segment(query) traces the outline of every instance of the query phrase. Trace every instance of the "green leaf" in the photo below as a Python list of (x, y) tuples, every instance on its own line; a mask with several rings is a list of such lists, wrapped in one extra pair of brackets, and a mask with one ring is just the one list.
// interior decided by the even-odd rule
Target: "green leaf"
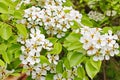
[(19, 58), (19, 57), (21, 54), (21, 50), (17, 49), (14, 54), (15, 56), (15, 58)]
[(98, 72), (99, 72), (101, 64), (101, 61), (96, 62), (91, 59), (90, 60), (88, 59), (85, 65), (85, 68), (88, 75), (92, 80)]
[(73, 29), (79, 29), (80, 28), (80, 24), (79, 26), (78, 22), (74, 21), (74, 25), (70, 27)]
[(46, 79), (47, 80), (53, 80), (53, 74), (47, 74)]
[(20, 76), (20, 73), (13, 73), (10, 75), (15, 76)]
[(93, 61), (92, 59), (94, 58), (91, 58), (91, 63), (93, 67), (97, 69), (99, 72), (101, 65), (102, 62), (100, 61)]
[(65, 6), (70, 6), (68, 7), (73, 6), (73, 3), (70, 1), (72, 0), (66, 0), (66, 2), (62, 4)]
[(56, 72), (59, 73), (63, 73), (63, 61), (59, 61), (56, 67)]
[(61, 43), (57, 42), (59, 43), (55, 43), (54, 46), (53, 50), (48, 53), (52, 54), (60, 54), (62, 50), (62, 46)]
[(13, 6), (13, 2), (10, 1), (12, 0), (0, 0), (1, 3), (3, 3), (8, 6), (12, 7)]
[(12, 64), (14, 69), (16, 69), (21, 63), (21, 61), (18, 57), (16, 60), (15, 58)]
[(20, 47), (22, 47), (18, 44), (13, 44), (8, 48), (7, 52), (11, 54), (13, 54), (16, 50), (20, 50)]
[(2, 55), (3, 60), (7, 63), (9, 64), (10, 63), (8, 55), (6, 52), (3, 52)]
[(40, 62), (43, 63), (48, 63), (49, 65), (49, 62), (47, 58), (45, 56), (41, 55), (40, 58)]
[(81, 63), (85, 58), (83, 54), (78, 52), (73, 52), (73, 53), (70, 58), (69, 60), (70, 64), (71, 67), (75, 66)]
[(110, 27), (104, 27), (102, 30), (103, 33), (108, 33), (108, 30), (111, 30), (112, 32), (112, 28)]
[(5, 66), (4, 60), (3, 62), (0, 58), (0, 66)]
[(86, 26), (93, 27), (93, 24), (88, 17), (83, 16), (81, 22), (82, 24)]
[(62, 76), (65, 78), (67, 78), (67, 71), (64, 71)]
[(66, 57), (64, 60), (64, 64), (67, 69), (70, 69), (70, 64), (68, 59)]
[(71, 33), (70, 34), (66, 39), (66, 40), (70, 42), (74, 42), (79, 41), (81, 35), (73, 32)]
[(7, 45), (3, 43), (1, 44), (0, 45), (0, 54), (2, 54), (2, 52), (5, 52), (7, 48)]
[(8, 14), (2, 14), (0, 15), (1, 19), (5, 21), (6, 19), (7, 21), (9, 17)]
[(20, 19), (24, 18), (22, 16), (22, 12), (24, 11), (15, 11), (14, 14), (14, 18)]
[(81, 35), (73, 32), (68, 35), (70, 36), (67, 36), (65, 41), (64, 42), (63, 46), (66, 48), (68, 48), (66, 49), (70, 51), (73, 50), (81, 50), (82, 49), (82, 45), (79, 40)]
[(7, 40), (11, 37), (12, 33), (12, 29), (9, 25), (5, 24), (4, 23), (0, 29), (0, 35), (3, 39)]
[(79, 77), (82, 79), (85, 77), (85, 71), (83, 67), (81, 65), (79, 68), (78, 66), (77, 72)]
[(16, 26), (18, 30), (20, 33), (21, 34), (25, 37), (27, 37), (27, 30), (25, 26), (26, 25), (20, 24), (16, 24)]
[(68, 51), (73, 50), (80, 49), (81, 51), (82, 47), (82, 44), (78, 41), (75, 42), (77, 43), (72, 43), (68, 46), (67, 50), (70, 50)]
[(47, 39), (54, 44), (56, 43), (58, 39), (53, 37), (51, 37), (47, 38)]
[(8, 13), (8, 5), (7, 7), (4, 3), (0, 2), (0, 13), (6, 13), (4, 14)]

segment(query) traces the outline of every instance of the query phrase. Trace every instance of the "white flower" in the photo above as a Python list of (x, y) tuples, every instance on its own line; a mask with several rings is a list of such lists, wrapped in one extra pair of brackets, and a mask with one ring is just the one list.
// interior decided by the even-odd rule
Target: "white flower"
[(25, 42), (27, 38), (26, 38), (21, 35), (19, 35), (19, 38), (18, 36), (17, 41), (21, 43), (21, 44), (25, 44)]
[(88, 14), (89, 18), (95, 20), (96, 21), (100, 21), (104, 19), (106, 17), (104, 15), (96, 11), (90, 11)]
[(43, 72), (40, 74), (44, 75), (47, 75), (47, 71), (51, 70), (49, 69), (51, 68), (47, 65), (49, 64), (44, 63), (43, 64), (39, 64), (34, 67), (35, 71), (38, 72)]
[(44, 75), (42, 75), (42, 72), (36, 73), (35, 71), (32, 75), (32, 79), (39, 80), (46, 80)]
[(57, 65), (59, 59), (59, 55), (56, 55), (52, 54), (54, 55), (48, 54), (47, 56), (50, 63), (55, 63), (53, 64)]
[(56, 80), (65, 80), (67, 79), (63, 78), (61, 73), (54, 75), (53, 79)]
[(30, 2), (30, 0), (22, 0), (24, 4), (29, 4)]
[(107, 16), (114, 16), (118, 13), (114, 10), (107, 10), (106, 13)]
[(112, 47), (116, 42), (117, 41), (114, 41), (118, 39), (117, 35), (112, 35), (112, 31), (109, 30), (107, 35), (106, 33), (104, 36), (106, 38), (108, 46)]
[(25, 54), (34, 54), (35, 52), (36, 51), (32, 50), (31, 45), (32, 47), (32, 43), (28, 38), (25, 42), (25, 46), (21, 46), (22, 53)]
[(27, 54), (21, 54), (20, 57), (21, 62), (22, 60), (22, 64), (26, 64), (30, 62), (27, 60), (27, 59), (29, 55)]
[(35, 53), (33, 54), (28, 56), (27, 60), (27, 62), (28, 60), (30, 65), (34, 65), (35, 63), (39, 63), (40, 61), (40, 53)]
[(101, 52), (100, 54), (100, 51), (97, 51), (93, 57), (93, 60), (96, 61), (100, 60), (100, 61), (104, 60), (104, 56)]
[(50, 69), (50, 73), (56, 73), (56, 65), (52, 63), (50, 64), (49, 65)]
[(78, 23), (81, 22), (82, 14), (81, 15), (78, 11), (72, 10), (70, 12), (70, 18), (78, 22)]
[(24, 13), (25, 11), (24, 18), (25, 18), (29, 21), (32, 22), (30, 21), (34, 21), (38, 19), (39, 19), (40, 12), (39, 14), (40, 10), (40, 8), (33, 6), (30, 8), (25, 10)]
[(34, 65), (27, 65), (29, 64), (23, 66), (23, 67), (26, 71), (27, 69), (26, 74), (29, 75), (34, 73)]
[(76, 67), (71, 70), (67, 70), (67, 74), (68, 78), (70, 78), (74, 80), (74, 79), (77, 75), (77, 68)]
[(106, 38), (105, 37), (100, 35), (96, 35), (96, 37), (93, 41), (94, 46), (98, 49), (99, 49), (107, 44)]
[(0, 78), (1, 80), (5, 80), (5, 78), (6, 78), (15, 71), (13, 70), (9, 71), (11, 70), (7, 70), (7, 65), (4, 67), (0, 66)]
[(45, 39), (43, 44), (42, 42), (42, 46), (43, 48), (48, 50), (49, 52), (52, 48), (52, 44), (53, 45), (50, 41), (49, 43), (49, 40), (46, 39), (46, 41)]
[(32, 74), (32, 78), (34, 79), (41, 80), (45, 80), (45, 76), (47, 75), (47, 71), (50, 70), (50, 66), (49, 68), (48, 64), (44, 63), (43, 64), (39, 64), (34, 67), (34, 72)]

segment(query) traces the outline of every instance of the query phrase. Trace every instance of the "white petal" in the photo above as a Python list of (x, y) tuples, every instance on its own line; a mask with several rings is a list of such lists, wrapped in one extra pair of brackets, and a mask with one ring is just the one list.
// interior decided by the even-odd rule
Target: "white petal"
[(106, 60), (109, 60), (110, 58), (107, 54), (105, 57)]

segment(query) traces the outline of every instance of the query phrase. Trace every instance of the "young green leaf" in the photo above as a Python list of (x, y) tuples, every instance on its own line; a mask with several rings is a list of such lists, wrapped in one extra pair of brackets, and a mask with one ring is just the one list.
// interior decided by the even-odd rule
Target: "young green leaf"
[(5, 66), (4, 60), (3, 62), (0, 58), (0, 66)]
[(61, 43), (55, 43), (54, 46), (53, 50), (48, 53), (52, 54), (60, 54), (62, 50), (62, 46)]
[(10, 62), (8, 55), (6, 52), (3, 52), (2, 55), (3, 60), (7, 63), (9, 64)]
[(16, 26), (18, 30), (20, 33), (21, 34), (25, 37), (27, 37), (27, 30), (25, 26), (26, 25), (20, 24), (16, 24)]
[(85, 65), (85, 68), (88, 75), (91, 79), (93, 79), (95, 75), (99, 72), (101, 64), (101, 62), (100, 61), (96, 62), (91, 59), (89, 61), (88, 59)]
[(81, 63), (85, 58), (83, 54), (78, 52), (74, 52), (71, 56), (69, 60), (70, 64), (71, 67), (75, 66)]
[(0, 3), (0, 13), (6, 13), (4, 14), (8, 13), (8, 6), (1, 2)]
[(11, 37), (12, 33), (12, 29), (9, 25), (5, 24), (4, 23), (0, 29), (0, 35), (3, 39), (7, 40)]
[(63, 61), (59, 61), (56, 67), (56, 72), (59, 73), (63, 73)]
[(43, 63), (48, 63), (49, 65), (49, 62), (47, 58), (45, 56), (41, 55), (40, 58), (40, 62)]
[(86, 76), (85, 73), (85, 71), (83, 67), (81, 65), (79, 68), (78, 66), (77, 72), (79, 77), (82, 79)]

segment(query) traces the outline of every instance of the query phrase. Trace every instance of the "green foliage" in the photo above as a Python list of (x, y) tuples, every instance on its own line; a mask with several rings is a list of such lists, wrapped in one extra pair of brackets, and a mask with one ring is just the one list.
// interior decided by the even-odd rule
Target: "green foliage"
[(68, 55), (68, 59), (70, 63), (70, 65), (71, 67), (76, 66), (82, 62), (84, 62), (82, 61), (86, 58), (85, 57), (82, 53), (78, 52), (70, 52)]
[(90, 27), (93, 27), (93, 25), (92, 21), (89, 20), (91, 19), (87, 18), (89, 17), (83, 16), (81, 22), (82, 24)]
[(88, 75), (92, 80), (95, 76), (100, 70), (101, 65), (101, 61), (96, 62), (91, 59), (89, 61), (88, 59), (85, 65), (85, 68)]
[(40, 58), (41, 61), (40, 61), (42, 64), (45, 63), (49, 64), (49, 62), (47, 58), (46, 57), (41, 55)]
[(16, 27), (20, 33), (21, 34), (25, 37), (27, 37), (27, 30), (25, 26), (25, 25), (20, 24), (16, 24)]
[(64, 45), (63, 46), (67, 48), (67, 50), (71, 51), (72, 50), (78, 51), (82, 49), (82, 45), (79, 41), (80, 37), (80, 34), (72, 32), (72, 33), (69, 34), (69, 35), (64, 42)]
[(59, 61), (56, 67), (56, 72), (59, 73), (63, 73), (63, 61), (61, 61), (63, 60)]
[(53, 50), (52, 50), (49, 52), (47, 53), (54, 54), (60, 54), (62, 50), (62, 46), (61, 43), (58, 42), (54, 44)]
[(12, 33), (12, 29), (11, 26), (8, 25), (3, 23), (4, 24), (1, 23), (0, 31), (0, 35), (3, 39), (7, 40), (11, 37)]
[(6, 52), (2, 52), (2, 57), (6, 63), (10, 64), (10, 61), (7, 53)]
[(5, 65), (4, 61), (0, 59), (0, 66), (5, 66)]

